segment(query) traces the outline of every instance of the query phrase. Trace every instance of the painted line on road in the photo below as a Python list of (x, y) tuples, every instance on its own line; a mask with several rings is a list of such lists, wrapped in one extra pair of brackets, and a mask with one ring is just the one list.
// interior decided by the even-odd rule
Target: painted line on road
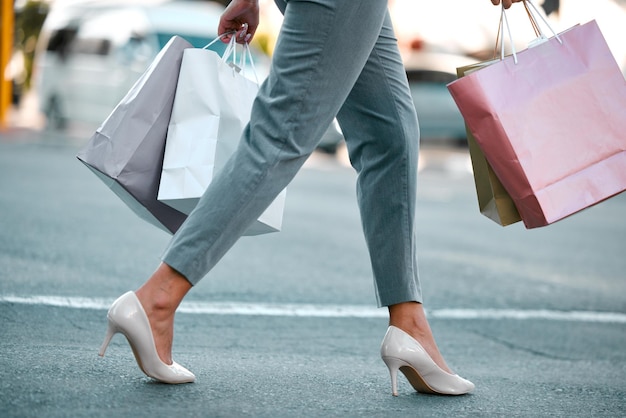
[[(355, 305), (280, 304), (233, 302), (204, 302), (184, 301), (179, 308), (179, 312), (190, 314), (219, 315), (283, 316), (288, 317), (366, 318), (387, 318), (387, 310)], [(491, 320), (542, 320), (622, 324), (626, 323), (626, 314), (614, 312), (576, 311), (496, 309), (434, 309), (426, 311), (430, 318), (462, 320), (480, 319)], [(7, 295), (0, 297), (0, 303), (8, 303), (47, 306), (80, 309), (107, 310), (114, 299), (75, 297), (49, 296), (36, 296), (24, 297)]]

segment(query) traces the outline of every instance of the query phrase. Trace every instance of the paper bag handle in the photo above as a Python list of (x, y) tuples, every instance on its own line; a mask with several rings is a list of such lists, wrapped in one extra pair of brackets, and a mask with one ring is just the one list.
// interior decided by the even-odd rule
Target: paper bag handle
[[(240, 69), (243, 74), (246, 61), (249, 61), (254, 76), (257, 84), (259, 84), (259, 82), (252, 54), (248, 42), (243, 42), (243, 52), (237, 64), (237, 55), (236, 50), (237, 46), (236, 37), (232, 36), (222, 56), (222, 61), (227, 62), (230, 58), (232, 63)], [(238, 32), (235, 31), (230, 31), (219, 35), (208, 44), (201, 49), (207, 49), (219, 40), (228, 35), (232, 35)]]
[(502, 33), (502, 38), (504, 38), (504, 29), (506, 28), (509, 37), (509, 41), (511, 46), (512, 54), (514, 59), (514, 63), (517, 64), (518, 62), (516, 50), (507, 16), (504, 6), (502, 5), (497, 37), (496, 40), (496, 49), (500, 42), (500, 59), (504, 60), (505, 56), (505, 52), (504, 39), (499, 39)]
[[(562, 44), (562, 40), (537, 7), (531, 0), (523, 0), (523, 3), (534, 30), (538, 37), (530, 43), (529, 47), (535, 46), (549, 39), (539, 25), (539, 18), (547, 26), (557, 40)], [(496, 49), (500, 41), (501, 59), (504, 59), (505, 55), (504, 50), (504, 41), (500, 39), (500, 34), (504, 32), (504, 28), (506, 28), (511, 46), (512, 54), (514, 59), (514, 63), (517, 64), (518, 60), (516, 51), (506, 12), (506, 10), (502, 4), (501, 14), (496, 44)]]
[[(236, 34), (236, 31), (228, 31), (230, 32), (226, 32), (219, 35), (214, 39), (202, 48), (202, 49), (206, 49), (213, 45), (214, 44), (219, 40), (220, 40), (226, 36)], [(231, 41), (232, 43), (232, 39), (231, 37)]]
[(561, 44), (563, 43), (560, 37), (544, 16), (539, 10), (535, 4), (530, 0), (523, 0), (524, 5), (527, 13), (535, 30), (538, 35), (538, 39), (532, 42), (530, 46), (539, 44), (548, 39), (548, 38), (541, 28), (541, 26), (538, 22), (538, 16), (544, 24)]

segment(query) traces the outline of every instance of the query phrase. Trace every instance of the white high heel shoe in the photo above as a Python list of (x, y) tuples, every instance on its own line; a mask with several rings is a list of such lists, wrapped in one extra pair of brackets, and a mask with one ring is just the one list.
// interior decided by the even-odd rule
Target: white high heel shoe
[(398, 397), (397, 386), (397, 373), (399, 369), (417, 391), (423, 393), (447, 395), (461, 395), (471, 392), (475, 387), (473, 383), (457, 375), (448, 373), (439, 367), (431, 358), (422, 346), (409, 334), (394, 326), (389, 326), (381, 346), (381, 356), (390, 371), (392, 386), (392, 394)]
[(106, 336), (99, 352), (99, 356), (103, 356), (113, 336), (118, 332), (124, 335), (127, 339), (135, 356), (137, 362), (140, 368), (146, 375), (164, 383), (174, 384), (195, 382), (195, 375), (185, 368), (174, 362), (170, 365), (166, 364), (159, 358), (148, 318), (143, 307), (133, 291), (129, 291), (117, 299), (107, 313), (108, 325)]

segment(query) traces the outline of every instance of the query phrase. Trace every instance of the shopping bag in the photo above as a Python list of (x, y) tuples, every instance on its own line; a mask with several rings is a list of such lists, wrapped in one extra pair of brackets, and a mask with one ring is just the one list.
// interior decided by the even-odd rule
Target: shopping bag
[[(246, 58), (250, 59), (245, 46), (240, 63), (232, 56), (238, 47), (232, 42), (222, 57), (212, 50), (199, 48), (184, 50), (176, 94), (168, 130), (158, 197), (160, 201), (187, 215), (193, 210), (211, 181), (236, 149), (243, 131), (250, 118), (251, 108), (258, 91), (258, 84), (241, 74)], [(262, 215), (246, 231), (243, 235), (254, 235), (278, 231), (281, 227), (286, 193), (284, 189)]]
[(494, 171), (513, 200), (527, 228), (545, 226), (626, 190), (626, 82), (595, 21), (582, 25), (578, 25), (519, 53), (496, 62), (452, 82), (448, 87), (469, 128)]
[(78, 154), (77, 158), (89, 168), (131, 209), (141, 218), (172, 234), (177, 230), (185, 219), (186, 215), (158, 201), (157, 196), (167, 130), (173, 103), (183, 51), (193, 46), (182, 38), (174, 35), (159, 53), (150, 65)]
[[(513, 200), (508, 193), (489, 164), (471, 132), (468, 127), (467, 134), (468, 148), (472, 164), (474, 180), (476, 189), (480, 213), (502, 226), (506, 226), (521, 221), (521, 218)], [(462, 77), (467, 73), (474, 71), (490, 64), (487, 62), (457, 68), (457, 73), (458, 77)]]

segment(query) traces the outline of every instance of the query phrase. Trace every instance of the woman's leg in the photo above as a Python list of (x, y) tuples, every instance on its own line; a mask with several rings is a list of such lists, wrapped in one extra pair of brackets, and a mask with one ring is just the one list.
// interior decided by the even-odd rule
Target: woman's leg
[(362, 72), (337, 116), (345, 136), (351, 163), (358, 173), (357, 184), (357, 195), (364, 232), (370, 255), (374, 276), (378, 306), (386, 306), (405, 301), (421, 301), (416, 254), (415, 221), (417, 169), (419, 141), (419, 129), (414, 105), (410, 94), (406, 75), (388, 14), (378, 40)]
[(419, 131), (417, 119), (404, 68), (390, 19), (386, 16), (379, 38), (359, 78), (337, 116), (345, 136), (351, 162), (358, 173), (357, 193), (364, 232), (369, 250), (374, 275), (377, 298), (379, 306), (389, 306), (390, 324), (402, 329), (410, 334), (421, 343), (436, 363), (445, 370), (449, 370), (435, 343), (421, 303), (422, 298), (418, 275), (416, 254), (415, 213)]
[[(326, 0), (309, 1), (289, 0), (286, 4), (284, 21), (274, 54), (270, 75), (261, 87), (252, 109), (251, 120), (244, 133), (237, 151), (210, 185), (194, 210), (172, 240), (163, 257), (164, 263), (136, 294), (148, 313), (160, 357), (167, 362), (170, 358), (174, 311), (190, 287), (200, 281), (291, 180), (314, 149), (352, 89), (376, 42), (386, 14), (387, 0), (370, 0), (348, 1)], [(157, 321), (156, 314), (164, 320)]]

